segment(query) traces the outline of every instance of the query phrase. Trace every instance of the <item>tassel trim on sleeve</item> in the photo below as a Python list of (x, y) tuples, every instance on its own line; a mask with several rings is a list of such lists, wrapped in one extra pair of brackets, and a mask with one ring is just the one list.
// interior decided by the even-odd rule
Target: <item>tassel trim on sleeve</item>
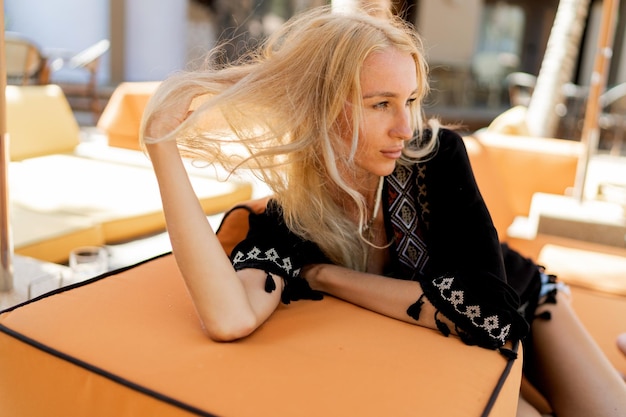
[[(557, 300), (556, 296), (559, 291), (563, 292), (569, 296), (571, 293), (568, 285), (557, 280), (557, 276), (552, 274), (546, 274), (544, 268), (540, 266), (541, 287), (540, 288), (538, 306), (549, 304), (556, 304)], [(544, 311), (534, 316), (535, 318), (543, 320), (551, 320), (551, 313), (548, 311)]]
[(266, 293), (271, 293), (275, 290), (277, 289), (276, 284), (272, 276), (269, 272), (266, 271), (266, 277), (265, 284), (264, 288)]

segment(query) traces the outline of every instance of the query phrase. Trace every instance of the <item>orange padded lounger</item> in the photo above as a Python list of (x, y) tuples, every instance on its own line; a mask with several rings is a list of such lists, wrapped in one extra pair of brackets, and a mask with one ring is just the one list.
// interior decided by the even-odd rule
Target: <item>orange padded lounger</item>
[(499, 352), (464, 345), (459, 339), (385, 317), (327, 296), (323, 301), (298, 301), (282, 307), (252, 336), (234, 343), (214, 343), (205, 336), (172, 255), (167, 255), (54, 292), (0, 313), (0, 414), (8, 416), (93, 416), (269, 416), (273, 417), (322, 416), (514, 416), (521, 379), (521, 359), (507, 361)]

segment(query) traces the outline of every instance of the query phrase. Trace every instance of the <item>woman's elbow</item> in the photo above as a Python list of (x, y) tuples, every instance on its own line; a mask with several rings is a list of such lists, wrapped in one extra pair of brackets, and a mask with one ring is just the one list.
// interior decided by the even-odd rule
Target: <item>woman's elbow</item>
[(238, 340), (248, 336), (254, 332), (258, 327), (258, 323), (255, 316), (250, 316), (246, 317), (239, 317), (235, 320), (226, 322), (213, 323), (210, 325), (205, 325), (205, 331), (207, 335), (212, 341), (219, 342), (230, 342)]

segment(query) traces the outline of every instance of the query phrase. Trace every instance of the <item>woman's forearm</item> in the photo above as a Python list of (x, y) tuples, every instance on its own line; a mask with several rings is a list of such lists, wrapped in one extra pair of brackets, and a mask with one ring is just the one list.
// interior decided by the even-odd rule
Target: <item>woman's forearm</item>
[[(305, 269), (304, 276), (314, 290), (322, 291), (331, 295), (367, 309), (396, 319), (434, 329), (437, 328), (435, 317), (436, 310), (423, 294), (420, 282), (390, 278), (378, 275), (359, 272), (331, 264), (318, 264)], [(408, 313), (409, 307), (413, 306), (421, 298), (423, 302), (419, 316), (417, 320)], [(441, 314), (437, 314), (437, 319), (447, 324), (450, 330), (454, 333), (454, 326), (451, 321), (446, 318)]]
[[(248, 291), (257, 292), (256, 280), (260, 289), (265, 276), (261, 277), (254, 273), (246, 272), (247, 280), (245, 284), (234, 269), (209, 223), (193, 190), (187, 173), (175, 143), (168, 141), (147, 146), (158, 180), (166, 222), (174, 255), (199, 315), (210, 337), (215, 340), (233, 340), (247, 335), (259, 326), (278, 302), (278, 295), (270, 294), (265, 296), (277, 298), (260, 309), (251, 304)], [(259, 296), (253, 296), (252, 300), (257, 300)]]

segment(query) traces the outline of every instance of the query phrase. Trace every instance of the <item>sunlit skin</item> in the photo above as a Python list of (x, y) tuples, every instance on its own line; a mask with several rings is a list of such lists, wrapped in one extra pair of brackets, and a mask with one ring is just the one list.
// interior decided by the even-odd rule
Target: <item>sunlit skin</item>
[[(414, 59), (410, 54), (391, 47), (371, 54), (365, 59), (360, 75), (360, 83), (362, 98), (362, 116), (357, 147), (354, 158), (354, 165), (344, 170), (344, 179), (365, 197), (370, 210), (374, 211), (375, 197), (380, 178), (389, 175), (394, 171), (397, 161), (401, 157), (405, 142), (413, 136), (412, 115), (411, 107), (417, 99), (417, 71)], [(376, 246), (387, 246), (388, 241), (383, 225), (382, 211), (379, 203), (378, 215), (371, 220), (371, 229), (377, 232), (370, 238)], [(378, 251), (370, 256), (368, 272), (381, 272), (388, 259), (388, 252)], [(349, 150), (352, 139), (351, 129), (344, 127), (344, 139)], [(346, 206), (346, 213), (358, 221), (358, 215), (354, 208)], [(346, 106), (347, 120), (351, 117), (350, 106)]]
[(363, 120), (359, 135), (359, 143), (355, 157), (356, 166), (364, 172), (357, 174), (361, 187), (365, 183), (368, 189), (376, 188), (379, 177), (392, 174), (404, 146), (404, 141), (412, 137), (411, 114), (410, 106), (416, 100), (417, 80), (415, 61), (410, 54), (401, 52), (394, 48), (390, 48), (383, 51), (373, 53), (365, 60), (361, 75), (361, 84), (363, 104)]

